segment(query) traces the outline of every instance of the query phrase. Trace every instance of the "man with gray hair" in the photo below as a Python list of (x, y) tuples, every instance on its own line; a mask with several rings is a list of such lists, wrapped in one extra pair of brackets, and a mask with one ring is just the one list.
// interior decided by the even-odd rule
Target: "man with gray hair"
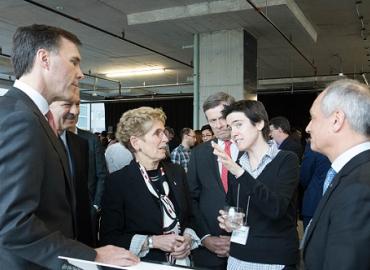
[(323, 196), (306, 231), (303, 243), (303, 256), (306, 270), (321, 270), (351, 269), (361, 270), (370, 269), (370, 253), (369, 249), (370, 239), (370, 140), (370, 92), (367, 86), (353, 80), (346, 79), (337, 81), (329, 85), (315, 100), (310, 110), (311, 120), (306, 129), (311, 136), (311, 143), (312, 149), (327, 156), (332, 163), (323, 185)]
[(196, 267), (208, 267), (214, 269), (226, 269), (227, 258), (230, 246), (230, 237), (225, 235), (227, 233), (221, 230), (218, 224), (217, 218), (219, 214), (218, 211), (225, 206), (225, 200), (228, 188), (227, 169), (219, 162), (213, 152), (212, 141), (218, 144), (235, 160), (238, 158), (238, 150), (235, 144), (230, 141), (230, 132), (225, 119), (222, 115), (222, 111), (225, 105), (228, 105), (234, 102), (234, 98), (223, 92), (218, 92), (208, 97), (203, 104), (203, 108), (206, 118), (214, 133), (215, 139), (201, 144), (194, 148), (191, 154), (188, 170), (188, 178), (189, 188), (193, 204), (192, 208), (195, 219), (197, 235), (201, 238), (202, 246), (194, 251), (194, 263)]

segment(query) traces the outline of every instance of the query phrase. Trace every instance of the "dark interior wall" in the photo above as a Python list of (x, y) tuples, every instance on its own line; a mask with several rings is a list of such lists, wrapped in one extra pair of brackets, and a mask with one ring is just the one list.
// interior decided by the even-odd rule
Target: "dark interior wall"
[(144, 101), (136, 102), (126, 101), (119, 103), (105, 103), (105, 119), (106, 127), (112, 126), (115, 131), (120, 118), (125, 111), (143, 106), (157, 107), (161, 107), (164, 111), (167, 117), (166, 125), (172, 127), (178, 136), (180, 130), (184, 127), (188, 127), (192, 128), (193, 116), (193, 98), (182, 98), (184, 99), (162, 100), (156, 100)]
[[(167, 115), (167, 120), (166, 124), (174, 129), (177, 135), (183, 127), (193, 127), (193, 98), (182, 98), (184, 99), (164, 100), (156, 100), (137, 102), (126, 101), (119, 103), (105, 103), (105, 115), (106, 127), (112, 126), (114, 131), (120, 118), (125, 111), (142, 106), (161, 107)], [(309, 110), (313, 102), (317, 95), (316, 93), (296, 93), (294, 94), (277, 94), (259, 95), (257, 99), (264, 104), (268, 113), (269, 118), (281, 115), (288, 118), (292, 127), (300, 128), (303, 132), (309, 121)]]
[(292, 127), (298, 128), (302, 131), (304, 131), (308, 123), (310, 118), (309, 111), (312, 104), (318, 93), (300, 93), (292, 94), (277, 94), (259, 95), (257, 99), (263, 103), (268, 113), (269, 118), (277, 116), (285, 116), (289, 121)]

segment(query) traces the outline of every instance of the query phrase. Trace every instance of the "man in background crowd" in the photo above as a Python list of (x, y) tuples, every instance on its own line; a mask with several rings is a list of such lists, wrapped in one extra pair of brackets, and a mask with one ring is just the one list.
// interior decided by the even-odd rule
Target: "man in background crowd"
[(290, 124), (288, 119), (282, 116), (278, 116), (271, 119), (270, 120), (270, 126), (271, 136), (278, 146), (279, 149), (294, 152), (301, 161), (303, 151), (302, 149), (302, 145), (290, 136), (290, 130), (291, 132)]
[(171, 161), (182, 166), (186, 172), (187, 172), (189, 160), (190, 160), (191, 149), (195, 144), (196, 140), (195, 133), (191, 128), (183, 128), (180, 135), (181, 137), (181, 144), (177, 147), (171, 152)]

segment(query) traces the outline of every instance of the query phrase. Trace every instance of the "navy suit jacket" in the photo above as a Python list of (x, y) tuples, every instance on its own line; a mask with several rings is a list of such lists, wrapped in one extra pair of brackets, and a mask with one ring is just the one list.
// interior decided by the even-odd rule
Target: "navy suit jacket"
[(60, 269), (63, 261), (58, 259), (58, 255), (76, 257), (89, 260), (94, 260), (96, 255), (95, 251), (81, 243), (72, 240), (76, 235), (75, 195), (72, 180), (69, 175), (67, 158), (62, 144), (57, 138), (51, 129), (45, 117), (29, 97), (19, 89), (11, 88), (4, 96), (0, 97), (0, 173), (1, 177), (0, 188), (0, 260), (2, 269), (22, 270), (45, 269)]
[(331, 165), (329, 159), (325, 156), (319, 153), (312, 150), (309, 143), (307, 143), (302, 162), (300, 170), (300, 183), (304, 190), (303, 200), (301, 212), (301, 215), (307, 217), (312, 217), (322, 196), (323, 185), (327, 172)]
[(369, 227), (370, 221), (370, 149), (359, 154), (350, 160), (338, 173), (324, 195), (317, 208), (307, 232), (306, 239), (303, 248), (303, 256), (306, 270), (366, 270), (370, 269), (370, 251), (369, 247), (370, 239), (370, 231)]

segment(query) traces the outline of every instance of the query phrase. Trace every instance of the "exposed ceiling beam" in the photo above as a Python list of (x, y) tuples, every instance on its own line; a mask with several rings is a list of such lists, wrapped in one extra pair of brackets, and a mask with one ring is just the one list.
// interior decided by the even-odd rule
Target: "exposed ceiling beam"
[[(210, 1), (187, 5), (185, 6), (179, 6), (142, 12), (128, 14), (127, 19), (128, 25), (134, 25), (152, 23), (156, 22), (180, 19), (203, 16), (222, 13), (235, 12), (246, 10), (250, 10), (253, 8), (244, 0), (221, 0), (217, 1)], [(293, 0), (272, 0), (268, 1), (264, 0), (255, 0), (255, 5), (259, 8), (263, 8), (275, 6), (286, 5), (290, 11), (305, 30), (316, 43), (317, 40), (317, 34), (316, 30)]]
[(272, 86), (281, 85), (288, 85), (296, 83), (300, 83), (321, 82), (329, 82), (337, 80), (342, 78), (346, 78), (344, 76), (334, 75), (330, 75), (326, 76), (321, 76), (301, 77), (284, 78), (270, 79), (262, 79), (258, 80), (258, 86), (269, 86), (274, 85)]
[[(128, 14), (127, 19), (128, 25), (133, 25), (150, 23), (171, 20), (216, 14), (222, 13), (233, 12), (244, 10), (252, 10), (251, 6), (244, 0), (221, 0), (219, 1), (210, 1), (187, 5), (185, 6), (178, 6), (148, 11)], [(286, 0), (272, 0), (267, 2), (267, 6), (272, 6), (285, 4)], [(266, 7), (266, 0), (258, 0), (258, 7)]]
[(125, 38), (96, 26), (86, 22), (80, 19), (61, 12), (32, 0), (22, 0), (28, 3), (49, 11), (74, 21), (77, 23), (81, 24), (113, 37), (129, 43), (136, 46), (154, 53), (162, 56), (168, 59), (172, 60), (181, 64), (192, 68), (193, 66), (192, 65), (175, 58), (163, 53), (158, 51), (139, 43)]

